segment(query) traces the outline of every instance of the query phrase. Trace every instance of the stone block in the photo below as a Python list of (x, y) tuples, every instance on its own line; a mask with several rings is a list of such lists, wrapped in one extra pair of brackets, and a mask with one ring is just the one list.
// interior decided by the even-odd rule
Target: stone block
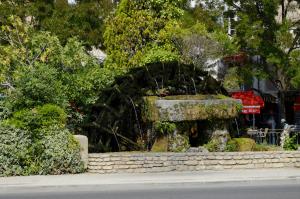
[(225, 168), (221, 165), (208, 165), (204, 167), (206, 168), (204, 169), (211, 170), (222, 170)]
[(242, 165), (248, 164), (252, 162), (252, 160), (246, 159), (248, 160), (242, 159), (244, 160), (236, 160), (237, 164)]
[(207, 166), (212, 165), (216, 165), (220, 162), (217, 160), (204, 160), (206, 161), (202, 161), (204, 165), (209, 165)]
[(89, 156), (88, 153), (88, 138), (86, 136), (82, 135), (74, 135), (75, 138), (78, 142), (80, 146), (80, 153), (81, 159), (83, 163), (85, 169), (89, 168), (88, 167)]
[(185, 161), (184, 164), (189, 166), (193, 166), (198, 165), (198, 161), (194, 160), (189, 160), (191, 161)]
[(122, 156), (121, 161), (126, 162), (128, 162), (130, 160), (129, 157), (123, 157)]
[(224, 165), (235, 165), (236, 163), (236, 161), (232, 160), (226, 160), (225, 162), (224, 160)]
[(130, 170), (131, 169), (142, 168), (142, 166), (140, 165), (129, 165)]
[[(232, 169), (247, 169), (248, 167), (248, 165), (232, 165)], [(254, 168), (254, 165), (253, 166)]]
[(89, 162), (88, 166), (89, 165), (90, 166), (94, 166), (98, 165), (98, 162)]
[(272, 168), (280, 168), (284, 167), (284, 164), (282, 163), (272, 163)]
[[(235, 100), (230, 98), (226, 99), (219, 99), (218, 96), (210, 96), (211, 99), (207, 99), (207, 97), (203, 95), (195, 95), (191, 96), (170, 96), (163, 98), (153, 96), (143, 97), (144, 102), (143, 111), (143, 120), (152, 122), (159, 121), (169, 121), (173, 122), (186, 121), (191, 121), (204, 120), (212, 117), (217, 118), (227, 119), (237, 117), (238, 113), (237, 105), (241, 103), (239, 100)], [(224, 109), (224, 106), (228, 108)]]
[(151, 168), (155, 166), (152, 164), (144, 164), (143, 167), (146, 168)]
[(267, 161), (264, 159), (254, 159), (252, 162), (255, 164), (265, 163)]
[(112, 170), (113, 168), (113, 166), (103, 166), (103, 170)]
[(232, 157), (234, 158), (232, 159), (237, 160), (242, 160), (244, 158), (242, 156), (238, 155)]
[(111, 161), (120, 161), (122, 159), (119, 157), (111, 157)]
[(129, 167), (129, 165), (116, 165), (115, 164), (114, 169), (128, 169)]
[(292, 162), (292, 159), (290, 158), (283, 158), (281, 161), (281, 162), (286, 163)]

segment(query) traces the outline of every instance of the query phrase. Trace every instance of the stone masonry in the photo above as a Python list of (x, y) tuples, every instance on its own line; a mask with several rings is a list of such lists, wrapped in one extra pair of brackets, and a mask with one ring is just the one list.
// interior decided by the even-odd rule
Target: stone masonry
[(89, 154), (89, 160), (88, 169), (90, 173), (144, 173), (159, 172), (182, 171), (218, 170), (231, 169), (243, 169), (266, 168), (300, 167), (300, 151), (288, 152), (281, 151), (279, 152), (249, 152), (215, 153), (113, 153), (93, 154)]

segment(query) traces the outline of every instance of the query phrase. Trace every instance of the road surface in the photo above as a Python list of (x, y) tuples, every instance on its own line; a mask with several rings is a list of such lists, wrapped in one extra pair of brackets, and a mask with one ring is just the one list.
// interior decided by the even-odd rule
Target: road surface
[(0, 199), (300, 199), (300, 180), (292, 180), (262, 181), (236, 182), (208, 183), (197, 183), (149, 184), (97, 185), (88, 185), (55, 187), (51, 187), (9, 188), (0, 188)]

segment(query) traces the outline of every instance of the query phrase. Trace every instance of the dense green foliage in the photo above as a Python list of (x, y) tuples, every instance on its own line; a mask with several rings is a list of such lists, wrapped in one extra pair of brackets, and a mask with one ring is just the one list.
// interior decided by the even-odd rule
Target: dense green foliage
[(167, 122), (161, 122), (159, 121), (155, 123), (155, 127), (156, 133), (157, 131), (160, 135), (164, 136), (162, 135), (166, 135), (174, 133), (174, 132), (176, 129), (176, 124)]
[(236, 23), (236, 37), (241, 48), (241, 50), (247, 53), (251, 56), (256, 55), (260, 56), (261, 60), (251, 65), (253, 72), (257, 74), (263, 74), (273, 81), (279, 80), (281, 82), (283, 90), (287, 90), (293, 87), (299, 87), (300, 83), (299, 78), (299, 63), (300, 49), (299, 51), (300, 36), (299, 17), (292, 17), (295, 10), (300, 8), (300, 2), (296, 0), (283, 1), (273, 0), (246, 0), (242, 1), (234, 0), (225, 0), (238, 16), (238, 20)]
[(21, 175), (44, 174), (78, 173), (83, 171), (83, 166), (81, 162), (79, 151), (79, 146), (78, 144), (68, 130), (61, 129), (60, 127), (54, 126), (42, 130), (37, 132), (32, 132), (1, 124), (0, 127), (0, 171), (0, 176)]
[[(107, 71), (99, 66), (97, 62), (87, 53), (81, 42), (74, 38), (70, 38), (65, 45), (62, 45), (58, 38), (47, 32), (36, 31), (30, 26), (22, 22), (20, 18), (12, 16), (8, 19), (7, 24), (2, 26), (0, 51), (1, 83), (5, 86), (0, 89), (4, 97), (1, 101), (1, 141), (3, 148), (0, 155), (4, 162), (1, 175), (57, 174), (64, 173), (75, 173), (83, 171), (79, 153), (79, 146), (67, 128), (78, 131), (78, 126), (85, 118), (84, 108), (98, 100), (97, 92), (110, 82), (113, 76), (109, 76)], [(6, 151), (11, 148), (15, 150)]]
[[(134, 67), (138, 67), (153, 63), (158, 63), (183, 62), (189, 64), (194, 64), (198, 67), (203, 67), (208, 60), (218, 59), (223, 55), (232, 53), (236, 48), (227, 35), (222, 30), (221, 26), (212, 31), (212, 23), (217, 26), (215, 21), (203, 23), (193, 16), (193, 13), (198, 11), (187, 9), (187, 2), (183, 0), (171, 1), (149, 1), (145, 2), (139, 1), (127, 1), (125, 0), (120, 3), (114, 16), (107, 19), (107, 24), (104, 36), (104, 40), (108, 55), (105, 65), (106, 67), (119, 70), (122, 72)], [(209, 14), (203, 10), (200, 10), (203, 14)], [(201, 52), (196, 49), (203, 49)]]
[[(235, 138), (228, 140), (225, 150), (227, 152), (236, 152), (251, 151), (255, 151), (256, 144), (254, 140), (249, 138)], [(210, 152), (219, 152), (220, 150), (220, 145), (219, 141), (214, 139), (214, 140), (209, 141), (205, 146)]]
[[(300, 79), (298, 42), (299, 22), (295, 24), (283, 14), (280, 21), (276, 20), (281, 2), (277, 0), (245, 0), (239, 4), (234, 0), (225, 0), (234, 9), (239, 19), (235, 24), (237, 31), (235, 36), (229, 37), (224, 29), (228, 24), (226, 17), (232, 13), (224, 13), (224, 5), (215, 0), (205, 0), (206, 4), (198, 4), (195, 8), (187, 7), (187, 0), (123, 0), (119, 1), (101, 0), (79, 0), (74, 4), (68, 4), (66, 0), (28, 1), (22, 0), (18, 1), (2, 0), (0, 4), (0, 73), (1, 93), (4, 97), (0, 101), (0, 119), (4, 129), (11, 129), (11, 136), (19, 142), (24, 154), (12, 158), (7, 165), (15, 165), (15, 162), (26, 160), (14, 173), (6, 168), (5, 173), (10, 174), (77, 172), (79, 167), (76, 157), (78, 146), (74, 143), (69, 131), (88, 135), (92, 151), (99, 152), (149, 149), (155, 138), (147, 132), (153, 127), (143, 122), (141, 116), (142, 96), (154, 96), (208, 94), (227, 94), (219, 82), (212, 78), (208, 70), (215, 66), (216, 61), (223, 57), (242, 51), (251, 56), (260, 54), (262, 61), (258, 63), (248, 63), (243, 67), (233, 67), (225, 77), (225, 85), (229, 88), (236, 88), (252, 78), (253, 74), (261, 77), (274, 76), (273, 80), (280, 79), (285, 88), (299, 85)], [(86, 52), (93, 46), (100, 47), (106, 50), (107, 58), (103, 66)], [(240, 150), (239, 143), (243, 140), (234, 140), (228, 144), (227, 151)], [(161, 124), (156, 126), (161, 133), (172, 132), (173, 125)], [(295, 28), (294, 35), (289, 32), (290, 28)], [(213, 151), (217, 143), (210, 143)], [(32, 160), (33, 154), (41, 159)], [(294, 5), (299, 7), (299, 1), (294, 1)], [(9, 143), (6, 147), (14, 147), (13, 143)], [(73, 169), (69, 170), (64, 165), (68, 165)], [(224, 14), (223, 21), (219, 21)], [(66, 154), (70, 150), (70, 157)], [(53, 168), (47, 165), (55, 165)]]
[(67, 115), (62, 108), (59, 107), (55, 105), (47, 104), (46, 105), (40, 106), (30, 109), (23, 109), (12, 114), (12, 115), (13, 116), (6, 120), (4, 120), (4, 123), (17, 127), (17, 128), (26, 129), (30, 131), (33, 131), (45, 129), (55, 125), (60, 126), (58, 127), (63, 128), (66, 126), (67, 120)]
[(142, 66), (155, 62), (168, 62), (178, 60), (178, 54), (173, 43), (172, 44), (170, 31), (178, 25), (177, 19), (183, 14), (183, 6), (185, 1), (181, 0), (171, 1), (133, 1), (123, 0), (118, 7), (115, 15), (107, 19), (107, 24), (104, 36), (105, 45), (107, 49), (108, 57), (106, 61), (106, 66), (110, 68), (126, 71), (130, 68)]
[(298, 138), (296, 134), (294, 135), (293, 136), (286, 139), (284, 144), (283, 147), (285, 150), (296, 150), (298, 149), (297, 140)]
[(114, 8), (115, 4), (110, 0), (77, 0), (75, 4), (68, 4), (68, 0), (46, 0), (48, 1), (40, 0), (31, 1), (23, 0), (14, 1), (8, 0), (2, 0), (0, 4), (0, 25), (7, 22), (6, 17), (13, 15), (17, 15), (27, 20), (38, 30), (48, 31), (57, 36), (62, 43), (62, 44), (66, 44), (69, 38), (76, 36), (82, 40), (86, 46), (99, 46), (103, 45), (103, 40), (102, 36), (104, 28), (104, 20)]
[(97, 64), (99, 63), (87, 53), (81, 42), (74, 38), (70, 38), (66, 45), (62, 45), (57, 37), (47, 32), (34, 31), (31, 27), (25, 24), (17, 17), (9, 17), (10, 24), (2, 27), (1, 35), (4, 43), (0, 47), (1, 82), (7, 84), (7, 88), (2, 90), (7, 96), (6, 100), (11, 112), (19, 111), (23, 109), (32, 108), (46, 104), (51, 104), (59, 106), (65, 110), (73, 118), (69, 121), (69, 125), (74, 127), (84, 119), (84, 110), (88, 105), (92, 104), (97, 100), (99, 91), (112, 82), (114, 77), (113, 72), (102, 68)]

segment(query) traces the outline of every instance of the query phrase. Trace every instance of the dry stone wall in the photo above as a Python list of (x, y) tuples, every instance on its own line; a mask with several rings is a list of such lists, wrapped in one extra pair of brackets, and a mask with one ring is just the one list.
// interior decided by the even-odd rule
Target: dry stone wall
[(243, 152), (221, 153), (115, 153), (93, 154), (89, 154), (89, 159), (88, 170), (92, 173), (144, 173), (159, 172), (182, 171), (220, 170), (229, 169), (243, 169), (266, 168), (300, 167), (300, 151), (293, 152)]

